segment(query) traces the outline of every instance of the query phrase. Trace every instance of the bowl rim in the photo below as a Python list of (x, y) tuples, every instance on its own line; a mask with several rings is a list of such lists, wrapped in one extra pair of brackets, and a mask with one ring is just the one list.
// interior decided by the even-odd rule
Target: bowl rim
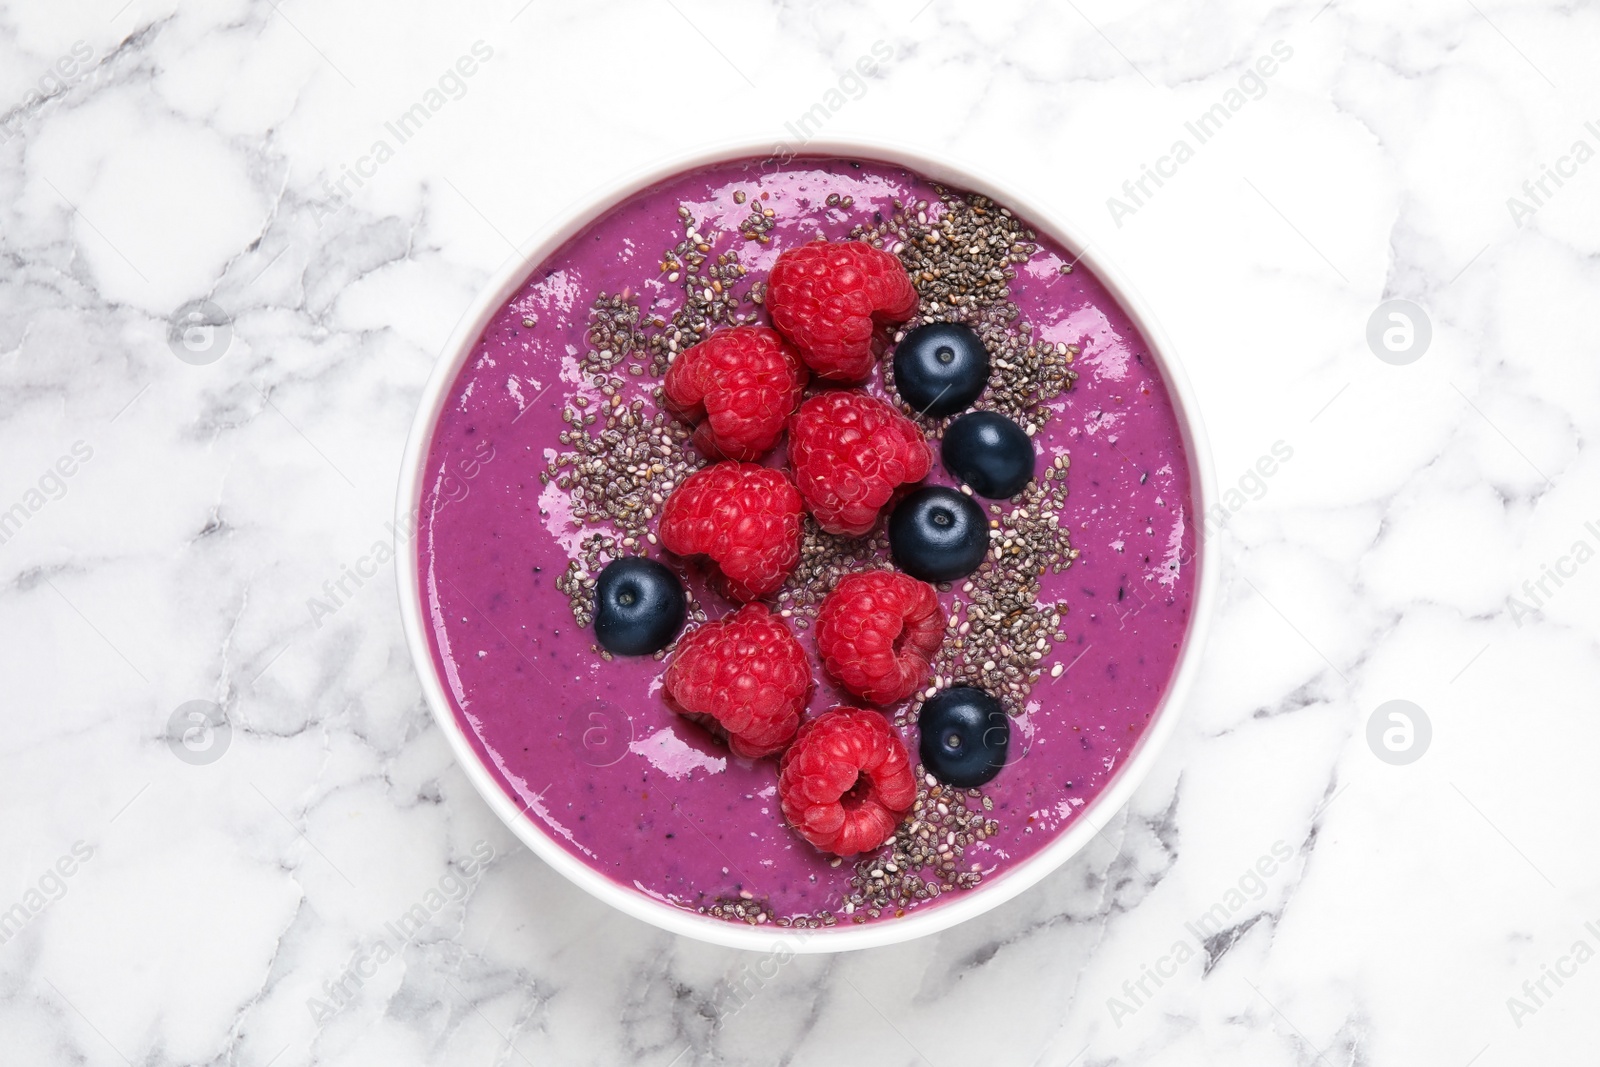
[[(598, 899), (635, 918), (672, 933), (731, 948), (782, 953), (824, 953), (885, 946), (946, 930), (1018, 896), (1076, 855), (1126, 805), (1174, 731), (1198, 668), (1213, 613), (1217, 582), (1204, 517), (1217, 497), (1209, 447), (1196, 395), (1159, 322), (1117, 266), (1058, 211), (1014, 184), (1004, 184), (941, 151), (890, 140), (834, 136), (790, 144), (759, 137), (726, 140), (661, 158), (575, 201), (552, 217), (503, 264), (458, 321), (424, 387), (403, 453), (396, 503), (396, 527), (413, 532), (395, 552), (402, 626), (425, 698), (456, 759), (479, 794), (520, 841), (556, 871)], [(906, 168), (945, 185), (991, 197), (1073, 251), (1141, 332), (1169, 390), (1189, 462), (1195, 548), (1190, 564), (1198, 569), (1188, 624), (1173, 672), (1148, 726), (1114, 778), (1055, 840), (991, 883), (896, 920), (811, 929), (738, 924), (686, 911), (614, 881), (565, 850), (502, 788), (472, 748), (435, 668), (422, 610), (418, 552), (419, 514), (424, 467), (437, 420), (458, 373), (491, 319), (546, 257), (606, 210), (651, 185), (693, 168), (750, 158), (794, 159), (819, 156), (855, 158)]]

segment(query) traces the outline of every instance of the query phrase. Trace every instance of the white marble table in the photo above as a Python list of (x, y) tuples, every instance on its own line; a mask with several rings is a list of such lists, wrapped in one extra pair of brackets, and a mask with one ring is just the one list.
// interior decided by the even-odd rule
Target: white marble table
[[(7, 1064), (1012, 1063), (1016, 1064), (1592, 1064), (1600, 943), (1600, 734), (1594, 694), (1600, 689), (1600, 473), (1584, 444), (1599, 429), (1600, 7), (1498, 0), (1191, 5), (925, 0), (797, 5), (707, 0), (359, 4), (12, 0), (0, 9), (0, 635), (6, 732), (0, 744), (0, 1060)], [(800, 131), (892, 137), (945, 150), (1016, 182), (1076, 220), (1157, 309), (1203, 401), (1224, 486), (1222, 607), (1198, 690), (1156, 772), (1096, 845), (1020, 899), (950, 933), (891, 949), (784, 963), (680, 941), (593, 903), (520, 848), (465, 782), (425, 710), (401, 639), (393, 575), (362, 562), (388, 533), (400, 449), (421, 387), (452, 325), (511, 248), (600, 182), (705, 140)], [(1412, 701), (1432, 725), (1425, 755), (1394, 765), (1368, 743), (1368, 719), (1388, 700)], [(1367, 342), (1369, 319), (1392, 298), (1420, 307), (1432, 340), (1381, 360)], [(209, 765), (174, 758), (167, 724), (194, 700), (226, 709)], [(227, 325), (181, 361), (167, 342), (174, 310), (198, 299), (222, 308)], [(846, 75), (876, 44), (890, 56), (870, 81)], [(430, 919), (409, 938), (387, 925), (420, 903)], [(1293, 454), (1267, 479), (1251, 472), (1278, 443)]]

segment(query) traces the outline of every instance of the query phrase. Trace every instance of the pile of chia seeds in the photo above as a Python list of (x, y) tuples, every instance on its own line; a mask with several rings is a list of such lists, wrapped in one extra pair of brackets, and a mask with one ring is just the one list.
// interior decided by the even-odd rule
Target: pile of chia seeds
[(821, 529), (810, 515), (803, 516), (800, 560), (775, 598), (781, 616), (791, 619), (796, 629), (807, 629), (814, 618), (822, 600), (842, 576), (855, 571), (888, 568), (889, 546), (887, 533), (882, 527), (863, 537), (832, 534)]
[(756, 925), (771, 923), (775, 925), (790, 925), (781, 919), (774, 923), (775, 914), (767, 903), (756, 901), (751, 893), (744, 891), (735, 899), (719, 899), (711, 904), (697, 909), (701, 913), (720, 919)]
[(999, 822), (987, 817), (993, 802), (978, 789), (963, 789), (941, 784), (919, 764), (916, 768), (920, 788), (908, 820), (902, 822), (885, 850), (856, 861), (844, 910), (855, 922), (864, 922), (892, 909), (897, 917), (913, 904), (953, 891), (975, 887), (982, 880), (981, 863), (963, 865), (964, 849), (999, 832)]
[[(1009, 212), (984, 197), (941, 190), (938, 204), (920, 201), (908, 206), (896, 202), (893, 216), (852, 230), (852, 237), (895, 252), (920, 293), (917, 314), (897, 332), (896, 341), (922, 323), (959, 321), (975, 331), (990, 352), (994, 375), (988, 388), (975, 406), (1012, 417), (1032, 436), (1049, 416), (1045, 405), (1069, 389), (1076, 377), (1070, 366), (1079, 351), (1073, 346), (1034, 341), (1032, 324), (1018, 321), (1019, 310), (1011, 298), (1009, 282), (1016, 277), (1016, 268), (1038, 250), (1034, 234)], [(885, 384), (895, 400), (892, 364), (885, 362)], [(902, 410), (920, 419), (920, 415), (901, 401)]]

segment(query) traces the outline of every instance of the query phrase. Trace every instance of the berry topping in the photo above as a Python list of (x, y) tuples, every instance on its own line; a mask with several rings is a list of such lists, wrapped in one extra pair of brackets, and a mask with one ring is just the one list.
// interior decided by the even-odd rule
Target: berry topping
[(911, 765), (901, 740), (885, 718), (876, 712), (839, 706), (804, 723), (781, 761), (778, 788), (783, 816), (800, 835), (820, 850), (842, 856), (871, 851), (887, 841), (914, 802), (916, 787)]
[(710, 457), (754, 461), (774, 447), (782, 433), (785, 421), (798, 403), (809, 375), (796, 350), (777, 331), (761, 326), (741, 326), (720, 330), (675, 357), (664, 379), (666, 406), (677, 416), (698, 426), (693, 442)]
[(941, 447), (941, 456), (944, 466), (978, 495), (993, 499), (1009, 498), (1020, 492), (1034, 476), (1035, 456), (1033, 442), (1022, 428), (1008, 418), (990, 411), (974, 411), (959, 417), (946, 428)]
[(861, 536), (874, 526), (879, 512), (900, 484), (922, 480), (931, 468), (931, 453), (921, 431), (888, 403), (860, 392), (838, 390), (821, 393), (806, 400), (789, 422), (789, 456), (799, 489), (819, 525), (830, 533)]
[(927, 323), (909, 332), (897, 346), (893, 358), (894, 384), (901, 397), (922, 416), (941, 418), (966, 408), (981, 394), (989, 379), (991, 370), (989, 353), (979, 336), (967, 326), (957, 323)]
[(596, 584), (595, 635), (601, 647), (617, 655), (643, 655), (657, 652), (669, 644), (682, 625), (686, 614), (686, 598), (681, 582), (673, 572), (657, 561), (640, 557), (627, 557), (614, 560), (601, 571)]
[(932, 586), (894, 571), (870, 571), (845, 575), (822, 602), (816, 622), (816, 643), (824, 666), (848, 691), (874, 704), (885, 705), (903, 700), (925, 682), (931, 670), (931, 661), (945, 637), (946, 619)]
[(689, 476), (674, 490), (663, 506), (659, 526), (659, 539), (668, 550), (680, 555), (707, 555), (718, 565), (718, 588), (732, 599), (746, 601), (760, 598), (776, 591), (799, 559), (803, 503), (798, 491), (782, 472), (753, 464), (730, 462), (709, 466)]
[(1010, 736), (1009, 720), (998, 700), (978, 688), (961, 686), (943, 690), (924, 703), (919, 718), (920, 741), (919, 754), (923, 767), (941, 781), (963, 789), (978, 786), (992, 780), (1006, 763)]
[(761, 604), (749, 604), (723, 619), (694, 628), (682, 639), (666, 673), (662, 688), (672, 709), (725, 737), (733, 753), (744, 758), (756, 759), (781, 751), (795, 734), (812, 686), (811, 670), (804, 651), (784, 622)]
[(859, 241), (837, 242), (816, 241), (784, 251), (771, 268), (765, 300), (775, 326), (795, 343), (805, 361), (818, 376), (851, 384), (865, 379), (885, 344), (883, 326), (904, 321), (916, 310), (918, 294), (897, 256)]
[(982, 562), (989, 546), (989, 528), (983, 507), (958, 490), (932, 485), (912, 491), (897, 504), (890, 517), (888, 527), (891, 555), (898, 566), (912, 576), (930, 582), (949, 581), (971, 574)]

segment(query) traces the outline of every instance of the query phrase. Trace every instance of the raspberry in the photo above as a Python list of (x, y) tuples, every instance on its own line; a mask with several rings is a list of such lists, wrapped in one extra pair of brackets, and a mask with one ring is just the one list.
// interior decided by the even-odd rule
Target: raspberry
[(740, 757), (754, 759), (780, 752), (794, 736), (813, 684), (805, 652), (783, 621), (761, 604), (749, 604), (723, 619), (700, 626), (683, 637), (664, 678), (663, 689), (672, 709), (725, 737), (731, 750)]
[(659, 527), (659, 539), (668, 550), (679, 555), (707, 555), (719, 566), (718, 589), (733, 600), (746, 601), (760, 598), (777, 590), (799, 559), (803, 503), (799, 493), (783, 472), (749, 463), (725, 462), (701, 469), (684, 480), (663, 505)]
[(712, 458), (755, 460), (773, 448), (783, 431), (785, 421), (797, 405), (809, 374), (795, 349), (777, 331), (761, 326), (741, 326), (720, 330), (678, 355), (665, 376), (664, 391), (668, 409), (685, 421), (699, 424), (693, 441)]
[(886, 705), (905, 699), (926, 681), (946, 630), (946, 619), (933, 586), (894, 571), (870, 571), (845, 575), (822, 602), (816, 622), (816, 643), (825, 669), (852, 693), (875, 704)]
[(783, 816), (802, 837), (819, 849), (842, 856), (871, 851), (889, 839), (915, 800), (916, 786), (910, 762), (900, 738), (880, 713), (845, 706), (829, 710), (802, 725), (781, 761), (778, 788)]
[(880, 327), (907, 320), (917, 308), (918, 294), (900, 261), (892, 254), (859, 241), (841, 242), (814, 241), (782, 252), (770, 270), (765, 300), (775, 326), (795, 343), (807, 364), (821, 377), (851, 383), (864, 380), (887, 341)]
[(789, 458), (799, 488), (818, 524), (830, 533), (860, 536), (872, 529), (879, 512), (899, 485), (924, 479), (931, 467), (931, 451), (921, 431), (888, 403), (857, 391), (836, 390), (819, 394), (806, 400), (789, 421)]

